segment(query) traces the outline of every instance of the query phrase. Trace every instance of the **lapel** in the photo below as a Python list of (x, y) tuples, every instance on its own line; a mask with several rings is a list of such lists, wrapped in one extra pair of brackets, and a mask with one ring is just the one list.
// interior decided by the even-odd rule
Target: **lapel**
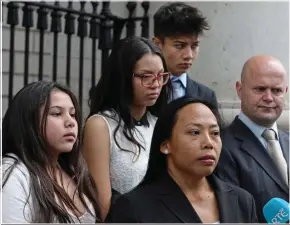
[(289, 169), (289, 133), (285, 132), (281, 130), (278, 131), (279, 135), (279, 140), (283, 153), (284, 157), (286, 160), (288, 167)]
[(196, 84), (187, 74), (187, 81), (186, 92), (186, 96), (190, 96), (194, 97), (199, 96), (199, 88), (197, 84), (196, 86)]
[(279, 135), (279, 140), (283, 153), (285, 159), (287, 164), (288, 178), (288, 184), (290, 179), (289, 177), (290, 173), (289, 172), (289, 133), (285, 132), (281, 130), (278, 131)]
[(268, 154), (266, 154), (264, 147), (248, 127), (236, 116), (236, 117), (233, 122), (230, 126), (230, 128), (233, 132), (235, 138), (240, 140), (241, 141), (241, 149), (246, 153), (252, 157), (257, 163), (257, 164), (261, 166), (265, 171), (277, 184), (284, 192), (288, 194), (289, 192), (288, 188), (286, 184), (283, 180), (275, 165), (272, 160)]
[(157, 193), (157, 197), (169, 211), (170, 211), (178, 218), (180, 222), (185, 223), (202, 223), (202, 222), (185, 195), (178, 185), (175, 182), (167, 173), (162, 179), (157, 182), (159, 183), (155, 185), (158, 187)]
[(233, 189), (226, 183), (217, 178), (216, 176), (212, 174), (212, 175), (208, 176), (208, 179), (215, 192), (215, 193), (217, 199), (219, 211), (219, 215), (220, 223), (232, 223), (239, 220), (239, 213), (238, 207), (239, 209), (238, 201), (238, 197), (236, 193), (232, 191)]
[[(168, 174), (160, 180), (156, 186), (158, 187), (157, 195), (159, 199), (164, 205), (168, 209), (183, 223), (202, 223), (198, 215), (193, 208), (191, 204), (183, 192), (180, 188)], [(238, 216), (238, 198), (236, 193), (232, 192), (232, 188), (226, 183), (217, 178), (214, 174), (207, 177), (210, 184), (213, 188), (217, 199), (219, 211), (220, 222), (224, 223), (229, 222), (237, 221)]]

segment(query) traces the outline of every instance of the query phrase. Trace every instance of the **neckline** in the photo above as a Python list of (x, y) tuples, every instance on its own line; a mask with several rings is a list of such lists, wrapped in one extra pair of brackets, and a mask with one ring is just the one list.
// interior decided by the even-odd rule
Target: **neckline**
[[(88, 212), (86, 209), (83, 214), (79, 216), (77, 216), (70, 210), (69, 210), (65, 204), (61, 204), (69, 215), (74, 218), (79, 219), (79, 220), (85, 217), (88, 213)], [(86, 203), (90, 209), (90, 204), (87, 197), (85, 196), (87, 195), (83, 195)], [(56, 201), (57, 201), (59, 205), (60, 203), (60, 202), (58, 198), (56, 196)]]

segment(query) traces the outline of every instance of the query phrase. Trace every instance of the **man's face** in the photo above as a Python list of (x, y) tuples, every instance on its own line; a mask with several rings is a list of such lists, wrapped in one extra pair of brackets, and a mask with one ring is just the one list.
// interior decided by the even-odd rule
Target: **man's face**
[(195, 59), (197, 58), (199, 50), (199, 42), (200, 38), (196, 35), (182, 35), (184, 36), (167, 37), (162, 41), (154, 36), (153, 41), (162, 49), (163, 53), (169, 72), (175, 76), (179, 76), (184, 73), (188, 71), (192, 64)]
[(286, 78), (286, 74), (283, 73), (283, 71), (274, 68), (269, 68), (264, 71), (252, 71), (250, 75), (245, 76), (242, 82), (237, 82), (236, 86), (237, 88), (237, 92), (241, 100), (241, 108), (244, 113), (253, 121), (257, 124), (263, 126), (267, 127), (271, 127), (281, 114), (284, 108), (284, 101), (285, 95), (287, 91)]

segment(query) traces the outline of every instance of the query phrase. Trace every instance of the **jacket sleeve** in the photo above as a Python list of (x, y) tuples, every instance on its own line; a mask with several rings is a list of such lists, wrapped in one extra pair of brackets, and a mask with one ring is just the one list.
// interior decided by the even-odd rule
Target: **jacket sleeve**
[(117, 201), (111, 207), (107, 216), (105, 220), (106, 223), (138, 223), (139, 221), (138, 217), (135, 211), (134, 212), (134, 208), (127, 197), (126, 196), (122, 196), (117, 199)]
[(256, 211), (256, 207), (254, 198), (252, 196), (251, 207), (252, 211), (251, 218), (251, 223), (258, 223), (258, 221)]
[(5, 185), (2, 184), (2, 223), (30, 223), (32, 218), (31, 209), (31, 205), (29, 199), (30, 194), (29, 193), (30, 186), (28, 177), (26, 177), (26, 173), (21, 169), (25, 169), (23, 166), (22, 168), (18, 167), (14, 168), (10, 174), (6, 171), (6, 165), (3, 165), (2, 169), (3, 169), (3, 181), (1, 182), (5, 181)]

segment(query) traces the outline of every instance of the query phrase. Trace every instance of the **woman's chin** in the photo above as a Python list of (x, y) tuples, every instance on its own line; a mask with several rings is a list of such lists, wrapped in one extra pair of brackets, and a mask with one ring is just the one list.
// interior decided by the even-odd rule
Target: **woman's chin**
[(150, 99), (146, 101), (146, 106), (148, 107), (152, 106), (156, 103), (157, 99), (154, 99), (150, 100)]

